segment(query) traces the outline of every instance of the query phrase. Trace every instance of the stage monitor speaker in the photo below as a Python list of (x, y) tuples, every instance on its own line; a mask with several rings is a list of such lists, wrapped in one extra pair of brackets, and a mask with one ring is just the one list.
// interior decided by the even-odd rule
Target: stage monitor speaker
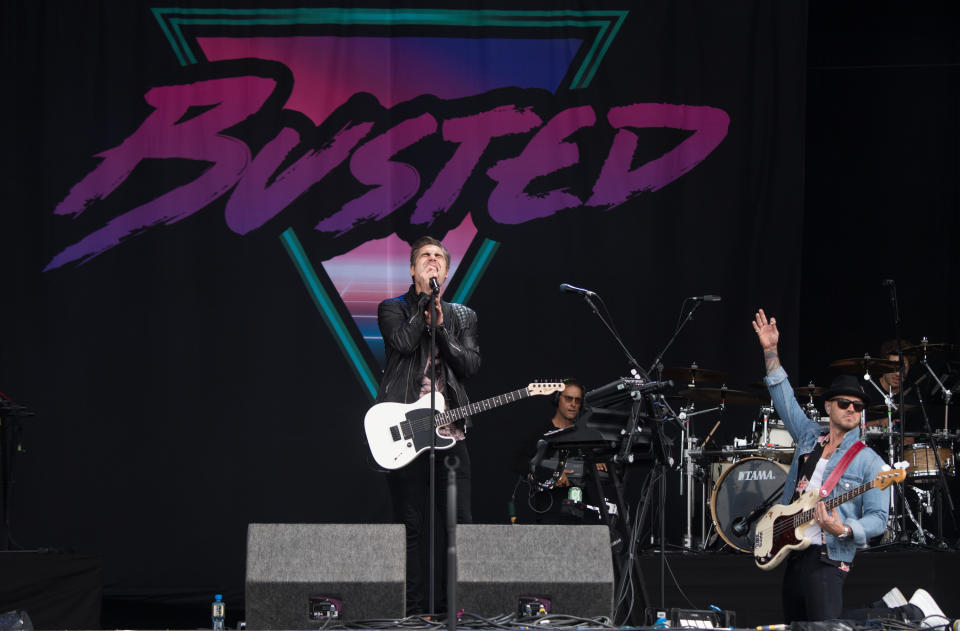
[(334, 615), (345, 620), (399, 619), (404, 616), (405, 596), (405, 528), (399, 524), (250, 524), (248, 530), (245, 597), (247, 629), (308, 629), (321, 627)]
[(588, 617), (613, 616), (614, 576), (609, 531), (606, 526), (571, 525), (458, 525), (457, 530), (457, 551), (458, 577), (457, 608), (488, 617), (517, 612), (521, 596), (550, 600), (550, 613)]

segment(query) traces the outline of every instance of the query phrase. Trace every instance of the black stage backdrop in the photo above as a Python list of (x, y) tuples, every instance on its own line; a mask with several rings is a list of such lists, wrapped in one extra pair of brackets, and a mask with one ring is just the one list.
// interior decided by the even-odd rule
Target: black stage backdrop
[[(564, 281), (600, 294), (632, 353), (647, 367), (672, 334), (686, 297), (717, 293), (724, 301), (704, 305), (663, 359), (668, 366), (696, 363), (728, 373), (731, 388), (759, 378), (763, 367), (749, 321), (758, 305), (779, 317), (785, 366), (806, 381), (832, 359), (871, 350), (891, 327), (882, 278), (896, 278), (909, 335), (954, 342), (958, 334), (949, 235), (956, 232), (957, 118), (955, 72), (931, 95), (917, 95), (907, 76), (896, 89), (881, 76), (806, 69), (808, 8), (803, 2), (652, 2), (489, 3), (455, 11), (403, 6), (290, 4), (266, 12), (267, 3), (7, 2), (1, 11), (7, 78), (4, 106), (2, 249), (4, 333), (0, 350), (0, 391), (37, 412), (25, 422), (8, 510), (14, 544), (103, 554), (106, 595), (202, 601), (216, 591), (236, 600), (242, 592), (246, 524), (253, 522), (376, 522), (390, 519), (384, 478), (370, 467), (359, 434), (381, 367), (374, 313), (377, 300), (405, 290), (405, 243), (425, 232), (446, 239), (459, 263), (444, 297), (464, 301), (479, 312), (483, 368), (468, 387), (474, 399), (511, 391), (537, 378), (576, 375), (593, 388), (627, 374), (629, 364), (582, 299), (557, 292)], [(475, 515), (480, 522), (504, 523), (514, 480), (501, 455), (513, 424), (549, 417), (545, 401), (527, 401), (479, 416), (470, 437)], [(937, 116), (873, 120), (862, 108), (893, 93), (937, 107)], [(857, 127), (863, 136), (819, 128), (804, 155), (807, 80), (821, 88), (810, 113)], [(755, 409), (726, 414), (720, 437), (746, 436)], [(679, 543), (682, 515), (672, 474), (671, 543)], [(858, 170), (863, 153), (890, 157), (886, 171)], [(815, 205), (804, 217), (804, 162)], [(908, 148), (888, 137), (890, 126), (917, 141)], [(718, 420), (715, 415), (693, 423), (700, 437)]]

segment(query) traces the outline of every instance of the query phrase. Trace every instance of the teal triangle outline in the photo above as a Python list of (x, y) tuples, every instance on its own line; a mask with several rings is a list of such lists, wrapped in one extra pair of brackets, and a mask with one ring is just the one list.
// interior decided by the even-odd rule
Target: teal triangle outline
[[(601, 62), (630, 11), (624, 10), (574, 10), (540, 11), (505, 10), (321, 8), (277, 9), (223, 9), (159, 7), (151, 10), (181, 66), (197, 64), (197, 58), (182, 30), (182, 26), (205, 25), (282, 25), (307, 24), (443, 26), (526, 27), (595, 27), (597, 31), (588, 51), (570, 82), (569, 89), (584, 89), (591, 83)], [(292, 227), (283, 231), (279, 237), (314, 303), (372, 402), (376, 398), (379, 380), (356, 340), (363, 338), (354, 323), (344, 321)], [(452, 302), (467, 303), (501, 244), (483, 237), (476, 254), (469, 262), (451, 297)], [(324, 278), (330, 282), (326, 272), (321, 269)]]

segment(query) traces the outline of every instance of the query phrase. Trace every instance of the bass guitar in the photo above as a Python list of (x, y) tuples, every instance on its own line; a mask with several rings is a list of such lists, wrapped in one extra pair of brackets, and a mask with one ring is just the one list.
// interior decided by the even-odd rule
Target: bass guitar
[(878, 473), (874, 479), (828, 500), (821, 500), (818, 489), (809, 489), (791, 504), (774, 506), (759, 520), (755, 532), (754, 549), (755, 563), (760, 569), (770, 570), (778, 566), (792, 550), (803, 550), (811, 544), (811, 540), (803, 536), (804, 529), (814, 520), (814, 510), (817, 502), (823, 501), (827, 512), (873, 488), (885, 489), (895, 482), (902, 482), (906, 476), (906, 469), (894, 469)]
[(375, 462), (384, 469), (392, 470), (401, 468), (411, 462), (421, 453), (429, 448), (435, 433), (437, 449), (448, 449), (457, 442), (454, 438), (440, 434), (439, 429), (463, 418), (532, 396), (545, 395), (563, 391), (565, 385), (561, 382), (542, 383), (536, 381), (524, 388), (446, 411), (444, 399), (440, 393), (435, 394), (436, 413), (435, 424), (431, 424), (430, 394), (425, 395), (415, 402), (410, 404), (387, 402), (376, 404), (367, 411), (364, 420), (364, 427), (371, 454)]

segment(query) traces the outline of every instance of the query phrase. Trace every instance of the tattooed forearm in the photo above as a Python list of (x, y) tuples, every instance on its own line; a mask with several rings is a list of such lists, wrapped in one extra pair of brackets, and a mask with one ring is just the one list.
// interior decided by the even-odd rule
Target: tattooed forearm
[(777, 348), (764, 350), (764, 358), (767, 374), (771, 373), (781, 366), (778, 355)]

